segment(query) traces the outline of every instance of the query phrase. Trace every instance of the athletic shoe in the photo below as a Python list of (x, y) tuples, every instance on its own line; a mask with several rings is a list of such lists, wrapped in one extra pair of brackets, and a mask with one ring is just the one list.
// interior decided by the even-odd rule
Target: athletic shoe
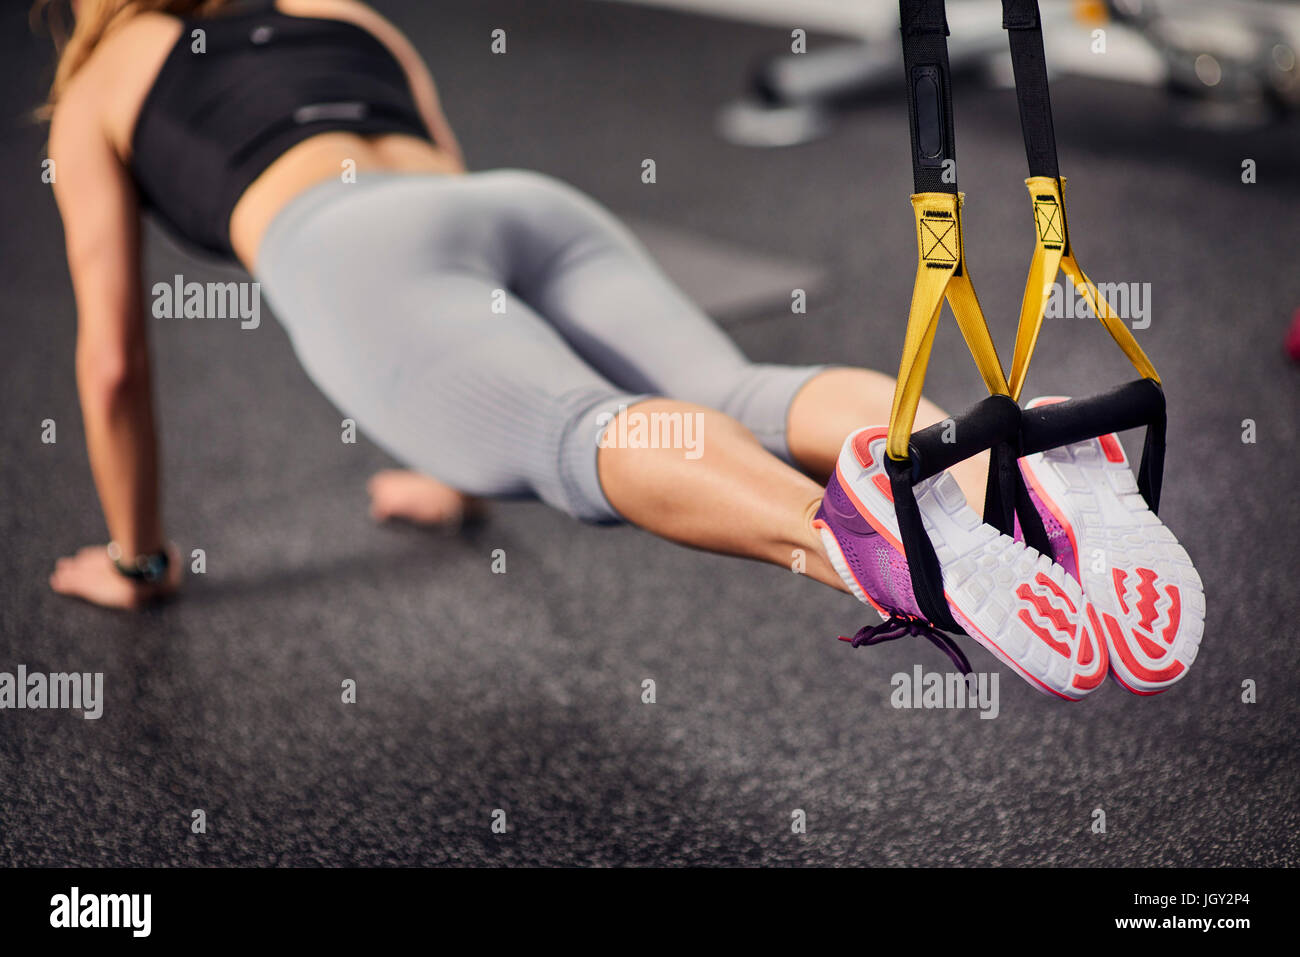
[[(954, 620), (977, 641), (1039, 691), (1076, 701), (1100, 686), (1107, 671), (1106, 647), (1095, 612), (1086, 604), (1079, 584), (1048, 558), (979, 521), (952, 476), (944, 473), (917, 484), (915, 492), (922, 517), (942, 570), (946, 598)], [(881, 637), (859, 635), (854, 644), (923, 633), (933, 641), (938, 630), (928, 623), (917, 606), (894, 512), (891, 487), (884, 465), (887, 428), (866, 428), (852, 433), (846, 440), (814, 521), (831, 563), (854, 595), (890, 620), (874, 629)]]
[[(1157, 694), (1184, 677), (1197, 655), (1204, 628), (1205, 603), (1202, 582), (1186, 551), (1154, 514), (1140, 494), (1122, 446), (1115, 433), (1021, 458), (1021, 470), (1056, 551), (1056, 559), (1074, 575), (1103, 622), (1111, 672), (1126, 689), (1138, 694)], [(1028, 404), (1030, 408), (1061, 401), (1063, 397), (1041, 397)]]

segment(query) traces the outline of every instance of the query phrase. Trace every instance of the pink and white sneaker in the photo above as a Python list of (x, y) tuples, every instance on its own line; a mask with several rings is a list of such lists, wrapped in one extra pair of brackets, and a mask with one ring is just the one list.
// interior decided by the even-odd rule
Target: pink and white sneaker
[[(1020, 467), (1059, 561), (1079, 583), (1103, 623), (1111, 673), (1128, 691), (1146, 695), (1159, 693), (1183, 678), (1196, 658), (1204, 629), (1205, 602), (1202, 583), (1187, 553), (1142, 498), (1117, 435), (1112, 434), (1021, 458)], [(1030, 402), (1029, 408), (1062, 401), (1064, 397), (1041, 397)]]
[[(941, 568), (946, 598), (954, 620), (977, 641), (1038, 690), (1069, 700), (1079, 700), (1102, 684), (1109, 660), (1097, 613), (1086, 602), (1078, 582), (1051, 559), (984, 524), (970, 508), (954, 478), (944, 473), (917, 484), (914, 493)], [(829, 558), (850, 591), (888, 619), (879, 637), (855, 638), (855, 645), (910, 634), (925, 635), (953, 656), (932, 624), (927, 623), (916, 602), (894, 510), (892, 490), (884, 465), (887, 428), (862, 428), (847, 437), (814, 522)]]

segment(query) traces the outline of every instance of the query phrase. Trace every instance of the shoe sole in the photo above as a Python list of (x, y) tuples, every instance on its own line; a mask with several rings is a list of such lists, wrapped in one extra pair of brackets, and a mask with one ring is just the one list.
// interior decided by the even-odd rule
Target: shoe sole
[[(924, 524), (940, 563), (947, 600), (955, 621), (975, 640), (1040, 692), (1069, 700), (1079, 700), (1100, 686), (1107, 672), (1107, 651), (1097, 616), (1085, 600), (1080, 585), (1061, 567), (1045, 556), (983, 523), (970, 508), (955, 479), (945, 473), (918, 484), (914, 489)], [(884, 468), (886, 429), (863, 429), (847, 438), (837, 464), (838, 481), (858, 511), (899, 553), (903, 554), (888, 476)], [(887, 614), (871, 599), (850, 568), (830, 527), (821, 520), (815, 522), (832, 565), (856, 597), (871, 604), (883, 616)]]
[[(1203, 633), (1205, 604), (1202, 582), (1189, 557), (1170, 530), (1153, 514), (1140, 494), (1123, 448), (1113, 434), (1022, 458), (1022, 472), (1043, 503), (1065, 529), (1074, 552), (1083, 591), (1103, 619), (1111, 673), (1126, 690), (1143, 695), (1159, 694), (1184, 677), (1196, 658)], [(1060, 401), (1057, 396), (1035, 399), (1029, 407)]]

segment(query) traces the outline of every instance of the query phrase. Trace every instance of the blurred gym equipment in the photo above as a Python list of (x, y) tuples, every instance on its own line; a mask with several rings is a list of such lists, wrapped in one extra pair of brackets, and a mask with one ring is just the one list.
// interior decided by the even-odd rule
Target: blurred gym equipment
[[(1054, 39), (1047, 53), (1054, 72), (1077, 73), (1165, 88), (1176, 103), (1175, 116), (1185, 124), (1220, 130), (1257, 126), (1284, 118), (1300, 107), (1300, 68), (1296, 67), (1300, 40), (1300, 3), (1248, 0), (1044, 0), (1042, 11), (1046, 33)], [(860, 39), (806, 52), (775, 55), (760, 63), (749, 78), (749, 93), (720, 110), (717, 130), (727, 141), (748, 146), (784, 146), (807, 142), (830, 131), (834, 113), (879, 94), (890, 95), (902, 87), (896, 16), (875, 18), (864, 26)], [(1010, 85), (1010, 64), (1003, 40), (999, 0), (955, 0), (949, 5), (951, 65), (954, 75), (971, 75), (1001, 87)], [(1095, 30), (1104, 30), (1105, 55), (1094, 53)]]

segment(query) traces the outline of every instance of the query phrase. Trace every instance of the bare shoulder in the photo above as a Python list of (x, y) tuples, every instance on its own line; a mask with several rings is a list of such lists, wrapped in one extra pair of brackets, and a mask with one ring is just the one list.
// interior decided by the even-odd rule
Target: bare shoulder
[(149, 11), (132, 15), (119, 25), (113, 26), (98, 45), (86, 66), (86, 71), (102, 75), (128, 61), (161, 49), (169, 50), (179, 36), (182, 29), (182, 22), (179, 18), (160, 12)]
[(284, 13), (294, 16), (335, 18), (347, 20), (366, 26), (388, 23), (383, 16), (361, 0), (277, 0), (277, 8)]
[(130, 139), (139, 110), (164, 61), (180, 36), (183, 24), (178, 18), (154, 12), (133, 15), (129, 20), (111, 29), (73, 79), (55, 111), (55, 123), (61, 112), (77, 118), (80, 123), (93, 116), (121, 159), (128, 160)]
[(277, 8), (284, 13), (294, 16), (329, 18), (342, 20), (356, 24), (371, 33), (404, 61), (410, 49), (409, 41), (399, 29), (382, 15), (365, 3), (358, 0), (278, 0)]

